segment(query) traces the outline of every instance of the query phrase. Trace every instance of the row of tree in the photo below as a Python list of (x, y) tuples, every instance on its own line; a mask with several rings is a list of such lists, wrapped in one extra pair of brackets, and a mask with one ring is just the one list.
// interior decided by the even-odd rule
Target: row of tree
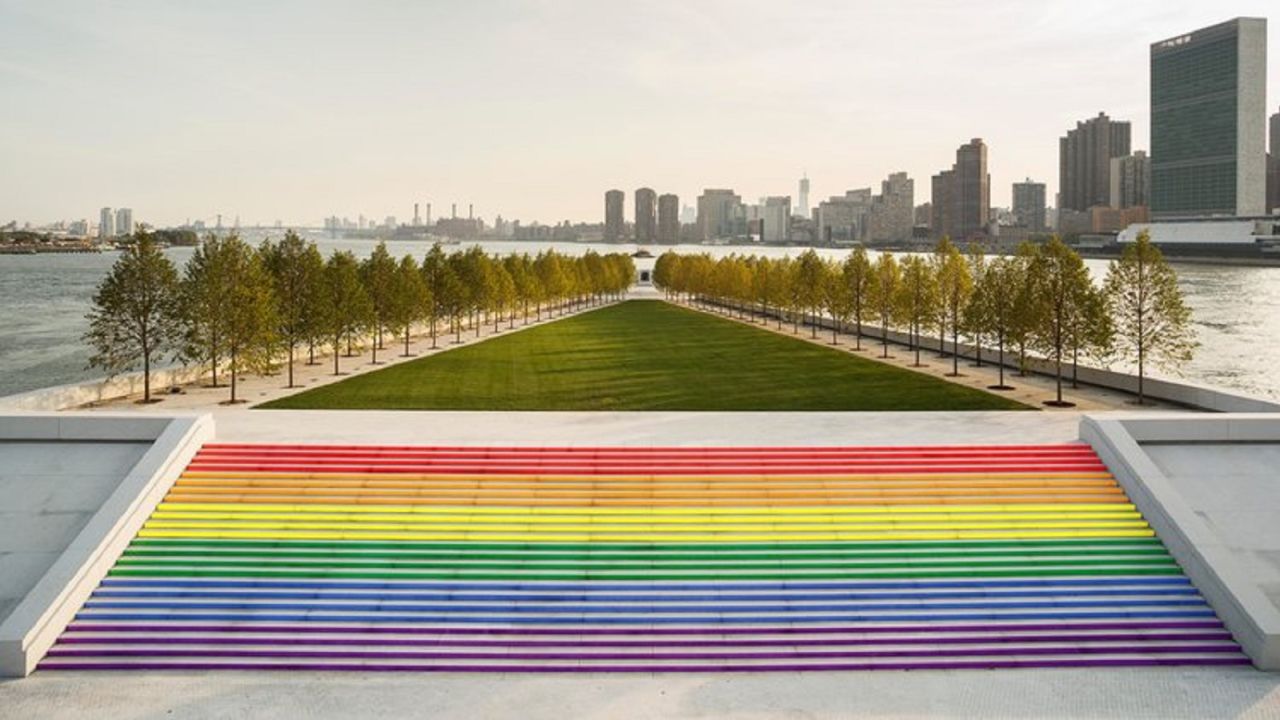
[(289, 387), (294, 387), (294, 355), (304, 348), (312, 365), (318, 349), (331, 351), (334, 373), (340, 374), (340, 355), (351, 356), (368, 341), (375, 363), (386, 338), (402, 338), (407, 357), (412, 333), (420, 327), (430, 334), (433, 349), (443, 327), (459, 341), (465, 325), (479, 334), (483, 323), (492, 323), (495, 330), (555, 312), (622, 297), (634, 280), (634, 261), (625, 254), (566, 256), (550, 250), (535, 255), (490, 256), (478, 247), (448, 253), (437, 243), (420, 262), (409, 254), (397, 260), (381, 242), (363, 262), (349, 252), (334, 252), (326, 260), (315, 245), (290, 232), (279, 242), (268, 240), (255, 248), (236, 236), (208, 236), (197, 247), (181, 274), (148, 233), (142, 231), (120, 256), (95, 293), (85, 340), (93, 350), (89, 365), (113, 374), (142, 367), (144, 375), (144, 402), (151, 401), (150, 368), (168, 358), (208, 367), (215, 387), (221, 372), (230, 379), (230, 402), (237, 402), (237, 381), (245, 372), (270, 372), (280, 362), (287, 368)]
[(1062, 404), (1063, 368), (1069, 361), (1074, 385), (1080, 360), (1085, 357), (1105, 366), (1122, 359), (1137, 366), (1139, 403), (1143, 401), (1146, 365), (1174, 370), (1190, 359), (1196, 346), (1189, 311), (1184, 303), (1175, 272), (1144, 233), (1110, 266), (1104, 283), (1095, 285), (1080, 255), (1055, 237), (1043, 244), (1024, 243), (1013, 256), (986, 257), (978, 244), (965, 252), (944, 238), (930, 255), (911, 254), (900, 258), (885, 252), (873, 258), (863, 248), (856, 249), (842, 262), (828, 261), (810, 249), (794, 259), (733, 255), (714, 260), (710, 255), (663, 254), (656, 262), (653, 281), (669, 295), (730, 313), (756, 316), (765, 322), (790, 318), (797, 333), (802, 322), (810, 323), (814, 337), (824, 318), (832, 320), (833, 343), (838, 341), (838, 327), (852, 325), (856, 346), (860, 351), (864, 324), (877, 325), (887, 358), (890, 328), (906, 331), (918, 367), (925, 336), (936, 334), (938, 352), (945, 357), (948, 337), (952, 346), (952, 375), (958, 375), (961, 337), (974, 346), (981, 366), (983, 346), (995, 348), (1000, 380), (993, 389), (1005, 389), (1004, 358), (1007, 349), (1017, 349), (1021, 371), (1026, 370), (1029, 353), (1038, 353), (1056, 364), (1057, 393), (1053, 404)]

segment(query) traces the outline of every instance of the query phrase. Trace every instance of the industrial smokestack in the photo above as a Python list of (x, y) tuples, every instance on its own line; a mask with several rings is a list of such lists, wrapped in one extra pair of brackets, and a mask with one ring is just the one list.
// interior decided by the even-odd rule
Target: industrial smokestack
[(431, 226), (432, 206), (429, 201), (426, 207), (426, 224)]
[(419, 211), (419, 203), (414, 202), (414, 206), (413, 219), (413, 223), (416, 227), (421, 224), (421, 221)]
[(473, 204), (469, 204), (469, 220), (473, 220), (474, 219), (473, 212)]
[(451, 208), (451, 215), (452, 219), (456, 219), (457, 218), (456, 209), (456, 203), (452, 203)]

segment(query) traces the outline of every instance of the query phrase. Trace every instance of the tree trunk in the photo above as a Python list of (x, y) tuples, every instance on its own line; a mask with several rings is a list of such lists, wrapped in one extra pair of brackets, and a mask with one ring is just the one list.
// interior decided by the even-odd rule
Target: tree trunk
[(335, 376), (340, 375), (339, 363), (341, 347), (341, 336), (335, 336), (333, 344), (333, 352), (334, 374)]
[(291, 343), (289, 347), (288, 364), (288, 388), (294, 388), (294, 367), (295, 345)]
[(143, 344), (144, 376), (144, 403), (149, 403), (151, 398), (150, 385), (150, 348), (144, 339)]
[(237, 351), (233, 348), (230, 354), (230, 371), (231, 375), (230, 386), (230, 404), (235, 404), (236, 399), (238, 372)]
[(960, 353), (958, 346), (958, 324), (953, 320), (951, 327), (952, 327), (953, 344), (953, 369), (952, 376), (959, 377), (958, 364)]
[(410, 357), (410, 329), (407, 325), (404, 331), (404, 357)]

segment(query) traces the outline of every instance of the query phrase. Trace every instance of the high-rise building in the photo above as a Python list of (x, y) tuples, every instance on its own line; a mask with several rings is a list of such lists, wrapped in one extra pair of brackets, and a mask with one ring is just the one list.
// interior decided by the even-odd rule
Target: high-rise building
[(935, 238), (948, 237), (954, 241), (965, 241), (985, 236), (990, 218), (990, 179), (987, 160), (987, 147), (981, 138), (975, 138), (957, 149), (955, 162), (950, 170), (935, 175), (932, 180), (933, 234)]
[(810, 181), (805, 173), (799, 182), (797, 214), (808, 217), (809, 213), (809, 201)]
[(1268, 199), (1266, 209), (1267, 213), (1274, 213), (1280, 210), (1280, 111), (1270, 117), (1269, 124), (1269, 145), (1270, 149), (1268, 171)]
[(1150, 169), (1149, 159), (1144, 151), (1135, 151), (1132, 155), (1111, 159), (1110, 188), (1110, 207), (1120, 209), (1135, 207), (1145, 207), (1149, 205)]
[(790, 238), (791, 210), (791, 200), (789, 196), (775, 196), (765, 198), (761, 210), (762, 230), (762, 241), (768, 243), (787, 242)]
[(703, 242), (724, 238), (732, 238), (744, 231), (745, 216), (740, 196), (729, 189), (705, 189), (697, 202), (697, 235)]
[(649, 188), (641, 188), (635, 191), (635, 210), (634, 231), (636, 243), (652, 243), (657, 239), (656, 195), (655, 191)]
[(1035, 182), (1028, 178), (1023, 182), (1014, 183), (1012, 187), (1012, 212), (1016, 219), (1018, 225), (1025, 228), (1031, 232), (1043, 232), (1045, 228), (1046, 204), (1046, 188), (1044, 183)]
[(108, 239), (116, 236), (115, 225), (115, 215), (111, 207), (103, 207), (100, 212), (100, 216), (98, 233), (98, 237), (102, 239)]
[(1152, 44), (1150, 48), (1151, 160), (1151, 215), (1156, 219), (1220, 215), (1251, 216), (1262, 214), (1265, 198), (1265, 128), (1266, 22), (1265, 18), (1238, 18)]
[(1060, 140), (1059, 207), (1082, 212), (1094, 206), (1106, 206), (1110, 204), (1112, 158), (1127, 156), (1130, 152), (1131, 140), (1131, 126), (1129, 122), (1112, 120), (1103, 112), (1096, 117), (1079, 123)]
[(882, 181), (881, 194), (873, 197), (867, 227), (867, 239), (873, 242), (897, 242), (909, 240), (912, 236), (914, 201), (914, 181), (904, 172), (890, 174), (887, 180)]
[(834, 196), (818, 204), (816, 223), (818, 230), (818, 242), (826, 244), (854, 243), (864, 241), (872, 205), (872, 192), (870, 188), (848, 190), (843, 196)]
[(135, 229), (131, 208), (118, 208), (115, 214), (115, 234), (121, 236), (129, 236), (133, 235)]
[(623, 239), (624, 227), (624, 208), (625, 194), (620, 190), (615, 189), (605, 192), (605, 228), (603, 238), (605, 242), (619, 242)]
[(679, 200), (675, 194), (663, 194), (657, 198), (657, 239), (659, 243), (668, 244), (674, 244), (678, 242), (680, 233)]

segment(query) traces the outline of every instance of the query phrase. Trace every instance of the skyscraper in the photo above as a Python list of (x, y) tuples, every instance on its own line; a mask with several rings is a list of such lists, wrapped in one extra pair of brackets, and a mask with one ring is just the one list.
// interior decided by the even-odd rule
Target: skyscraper
[(1043, 232), (1045, 228), (1046, 204), (1046, 189), (1044, 183), (1035, 182), (1028, 178), (1024, 182), (1014, 183), (1012, 187), (1012, 211), (1019, 225), (1026, 228), (1032, 232)]
[(98, 235), (99, 239), (106, 239), (114, 237), (116, 235), (114, 223), (115, 217), (113, 210), (109, 207), (103, 207), (100, 212), (100, 217)]
[(868, 221), (867, 238), (873, 242), (897, 242), (909, 240), (912, 234), (914, 203), (914, 181), (908, 177), (906, 172), (891, 173), (886, 180), (882, 182), (880, 194), (873, 197)]
[(768, 243), (787, 242), (790, 238), (791, 204), (790, 196), (774, 196), (765, 198), (762, 208), (762, 241)]
[(1111, 176), (1111, 159), (1130, 154), (1131, 139), (1131, 126), (1129, 122), (1112, 120), (1103, 112), (1096, 117), (1080, 122), (1060, 140), (1059, 207), (1082, 212), (1092, 207), (1110, 205)]
[(697, 216), (698, 236), (704, 241), (733, 237), (738, 234), (738, 225), (740, 220), (745, 220), (740, 196), (729, 189), (705, 189), (697, 202)]
[(652, 243), (657, 239), (656, 199), (656, 192), (649, 188), (640, 188), (635, 193), (635, 213), (634, 230), (636, 243)]
[(1280, 209), (1280, 111), (1270, 117), (1269, 126), (1269, 144), (1270, 150), (1268, 172), (1268, 198), (1266, 212), (1273, 213)]
[(1135, 151), (1132, 155), (1111, 159), (1111, 178), (1110, 207), (1118, 209), (1149, 206), (1150, 163), (1146, 153), (1142, 151)]
[(1218, 215), (1248, 216), (1261, 214), (1265, 203), (1265, 128), (1266, 20), (1262, 18), (1240, 18), (1194, 31), (1150, 45), (1151, 162), (1151, 212), (1156, 219)]
[(797, 214), (807, 217), (809, 214), (809, 200), (810, 182), (806, 173), (799, 182)]
[(956, 153), (956, 160), (951, 169), (934, 176), (932, 186), (933, 195), (932, 200), (934, 217), (933, 234), (939, 238), (945, 236), (957, 242), (985, 236), (990, 214), (990, 177), (987, 165), (987, 147), (981, 138), (974, 138), (968, 143), (959, 147)]
[(620, 190), (615, 189), (605, 192), (605, 219), (604, 242), (619, 242), (623, 239), (624, 225), (624, 208), (625, 194)]
[(678, 196), (671, 194), (662, 194), (657, 201), (657, 239), (659, 243), (668, 244), (674, 244), (679, 241), (680, 229), (681, 225), (679, 215), (680, 209)]
[(115, 221), (115, 233), (120, 236), (131, 236), (135, 229), (131, 208), (120, 208), (116, 210)]

